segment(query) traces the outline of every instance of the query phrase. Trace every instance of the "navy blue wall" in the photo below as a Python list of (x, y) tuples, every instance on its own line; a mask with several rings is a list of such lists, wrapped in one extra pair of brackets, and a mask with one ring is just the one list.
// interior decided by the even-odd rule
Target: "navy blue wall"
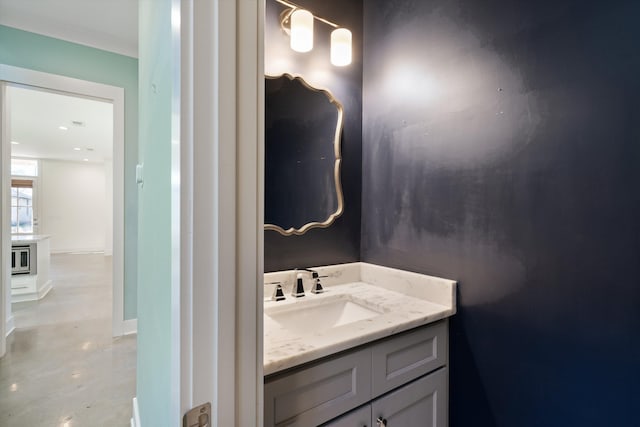
[[(314, 48), (310, 53), (296, 53), (289, 48), (289, 37), (280, 29), (279, 16), (284, 7), (272, 0), (266, 1), (265, 43), (265, 72), (270, 75), (278, 75), (283, 73), (298, 74), (314, 86), (329, 90), (342, 104), (344, 109), (344, 124), (342, 142), (342, 156), (343, 160), (342, 179), (344, 195), (344, 213), (327, 229), (311, 229), (301, 236), (283, 236), (274, 231), (266, 231), (264, 237), (264, 251), (265, 271), (359, 261), (360, 253), (361, 179), (362, 103), (362, 0), (300, 0), (295, 2), (319, 16), (333, 21), (351, 30), (353, 34), (353, 63), (345, 67), (335, 67), (329, 63), (330, 27), (315, 21)], [(310, 198), (309, 203), (317, 202)]]
[(640, 390), (640, 47), (640, 1), (496, 0), (366, 0), (364, 14), (363, 189), (362, 252), (363, 260), (459, 280), (459, 311), (451, 323), (451, 423), (452, 427), (639, 426)]

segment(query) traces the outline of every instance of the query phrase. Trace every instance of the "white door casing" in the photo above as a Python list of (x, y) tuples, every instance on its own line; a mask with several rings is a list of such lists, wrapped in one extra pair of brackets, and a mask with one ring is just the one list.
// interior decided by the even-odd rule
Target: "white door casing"
[(182, 414), (201, 403), (212, 402), (213, 426), (262, 426), (263, 351), (262, 340), (263, 212), (263, 36), (264, 0), (232, 0), (221, 2), (174, 1), (180, 5), (181, 96), (180, 113), (181, 259), (180, 263), (181, 297), (180, 409)]
[(6, 83), (0, 79), (0, 181), (2, 184), (0, 190), (0, 219), (2, 225), (0, 227), (0, 357), (4, 356), (6, 352), (6, 337), (9, 332), (8, 327), (9, 317), (11, 314), (10, 259), (11, 240), (10, 239), (10, 221), (4, 220), (10, 217), (10, 161), (9, 124), (7, 110), (7, 98)]

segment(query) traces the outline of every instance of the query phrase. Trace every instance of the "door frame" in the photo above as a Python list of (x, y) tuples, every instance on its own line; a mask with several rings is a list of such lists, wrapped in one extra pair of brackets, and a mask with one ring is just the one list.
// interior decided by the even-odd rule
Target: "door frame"
[(125, 92), (123, 88), (29, 69), (0, 64), (0, 82), (2, 82), (2, 119), (0, 126), (2, 157), (2, 173), (0, 177), (2, 184), (2, 210), (0, 214), (0, 226), (2, 239), (1, 262), (0, 287), (2, 296), (0, 300), (0, 355), (4, 354), (5, 337), (12, 331), (7, 329), (8, 316), (11, 312), (10, 277), (10, 255), (5, 248), (10, 246), (10, 233), (9, 222), (4, 221), (9, 206), (10, 158), (9, 125), (6, 117), (5, 104), (6, 96), (5, 89), (7, 85), (16, 84), (36, 87), (41, 89), (67, 93), (72, 95), (109, 101), (113, 106), (113, 250), (112, 283), (113, 289), (112, 332), (113, 336), (120, 336), (135, 331), (135, 320), (124, 320), (124, 124), (125, 120), (124, 109)]
[(264, 216), (263, 211), (264, 139), (264, 63), (263, 56), (264, 0), (235, 0), (215, 2), (197, 2), (185, 0), (171, 0), (180, 23), (174, 27), (180, 59), (180, 167), (180, 308), (180, 415), (199, 404), (212, 402), (213, 426), (261, 427), (263, 423), (263, 261)]

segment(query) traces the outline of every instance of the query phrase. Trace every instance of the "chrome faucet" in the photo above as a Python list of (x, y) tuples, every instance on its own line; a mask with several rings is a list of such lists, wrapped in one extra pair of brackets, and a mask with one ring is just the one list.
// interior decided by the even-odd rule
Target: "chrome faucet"
[(295, 271), (296, 275), (296, 280), (292, 289), (292, 293), (291, 294), (293, 297), (300, 298), (305, 296), (305, 292), (304, 287), (302, 273), (299, 273), (297, 268)]

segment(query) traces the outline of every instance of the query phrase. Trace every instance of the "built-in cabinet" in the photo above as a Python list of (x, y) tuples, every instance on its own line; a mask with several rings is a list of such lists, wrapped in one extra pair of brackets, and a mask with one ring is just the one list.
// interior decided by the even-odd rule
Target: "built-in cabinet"
[(267, 377), (265, 381), (265, 427), (301, 426), (352, 427), (374, 426), (399, 427), (446, 427), (448, 423), (448, 321), (444, 320), (434, 324), (428, 325), (381, 340), (309, 364)]
[(28, 301), (35, 301), (45, 297), (52, 288), (52, 283), (49, 277), (50, 257), (50, 240), (48, 235), (19, 235), (17, 236), (12, 236), (12, 265), (11, 288), (11, 299), (13, 303)]

